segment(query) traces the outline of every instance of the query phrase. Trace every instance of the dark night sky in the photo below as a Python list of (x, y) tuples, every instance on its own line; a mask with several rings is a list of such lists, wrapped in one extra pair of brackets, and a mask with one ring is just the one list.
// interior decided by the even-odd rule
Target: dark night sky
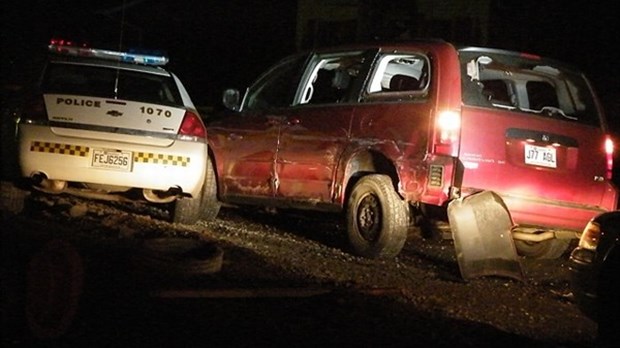
[[(219, 1), (205, 0), (124, 0), (127, 7), (123, 35), (125, 46), (167, 50), (171, 60), (168, 67), (179, 75), (197, 104), (211, 104), (219, 102), (222, 89), (226, 87), (244, 87), (274, 61), (294, 51), (296, 4), (295, 0), (223, 0)], [(549, 56), (578, 65), (589, 75), (604, 100), (609, 118), (615, 118), (620, 110), (620, 86), (616, 81), (620, 76), (620, 55), (616, 52), (619, 34), (616, 11), (596, 5), (596, 1), (535, 0), (493, 1), (489, 46), (525, 51)], [(2, 2), (2, 84), (16, 80), (22, 80), (38, 71), (40, 61), (50, 37), (67, 35), (90, 42), (92, 46), (118, 46), (123, 0), (101, 0), (94, 2), (79, 0), (7, 0)]]
[[(218, 102), (223, 88), (228, 87), (244, 87), (274, 61), (294, 51), (294, 39), (296, 6), (294, 1), (247, 1), (239, 0), (213, 1), (125, 0), (127, 6), (124, 16), (123, 39), (124, 47), (165, 50), (171, 59), (167, 67), (178, 75), (187, 87), (196, 104)], [(51, 37), (67, 37), (88, 42), (90, 46), (118, 49), (123, 14), (120, 10), (123, 0), (100, 0), (96, 2), (76, 0), (14, 0), (2, 2), (2, 40), (3, 44), (2, 71), (3, 80), (22, 80), (39, 72), (41, 60)]]

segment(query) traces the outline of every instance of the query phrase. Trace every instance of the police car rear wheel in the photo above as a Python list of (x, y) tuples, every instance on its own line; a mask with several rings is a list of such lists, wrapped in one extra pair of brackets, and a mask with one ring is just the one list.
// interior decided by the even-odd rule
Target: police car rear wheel
[(174, 205), (173, 220), (174, 223), (187, 224), (193, 224), (197, 222), (200, 216), (200, 197), (192, 198), (185, 197), (181, 197), (176, 200)]
[(202, 195), (201, 214), (201, 218), (207, 221), (212, 220), (216, 218), (219, 212), (221, 205), (217, 198), (217, 186), (215, 174), (212, 163), (210, 159), (208, 159), (207, 164), (206, 176), (205, 181), (203, 188)]
[(200, 219), (211, 220), (215, 218), (219, 212), (221, 204), (217, 199), (217, 186), (214, 172), (211, 160), (208, 158), (206, 171), (202, 189), (200, 193), (197, 197), (190, 198), (182, 197), (176, 200), (174, 207), (173, 219), (173, 223), (194, 224)]

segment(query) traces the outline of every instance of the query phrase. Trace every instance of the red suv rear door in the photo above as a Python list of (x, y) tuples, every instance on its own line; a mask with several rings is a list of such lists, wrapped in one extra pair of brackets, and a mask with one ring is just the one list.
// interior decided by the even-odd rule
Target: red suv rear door
[(462, 193), (467, 194), (482, 190), (493, 190), (502, 196), (517, 223), (578, 229), (582, 228), (589, 219), (600, 211), (614, 209), (616, 205), (616, 190), (609, 182), (611, 153), (606, 153), (606, 135), (603, 115), (590, 87), (583, 75), (558, 62), (496, 50), (466, 49), (460, 51), (464, 101), (461, 124), (461, 140), (459, 158), (462, 165)]

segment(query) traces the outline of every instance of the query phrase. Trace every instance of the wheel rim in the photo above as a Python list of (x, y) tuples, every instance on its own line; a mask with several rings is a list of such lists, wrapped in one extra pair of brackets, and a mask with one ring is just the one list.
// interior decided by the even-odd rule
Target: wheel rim
[(357, 225), (361, 236), (368, 241), (374, 241), (379, 237), (382, 217), (380, 203), (376, 196), (371, 194), (368, 194), (362, 198), (358, 207), (357, 216)]

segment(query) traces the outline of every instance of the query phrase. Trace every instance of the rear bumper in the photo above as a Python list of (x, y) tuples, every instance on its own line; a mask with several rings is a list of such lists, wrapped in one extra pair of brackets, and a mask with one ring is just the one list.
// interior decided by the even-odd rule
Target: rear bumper
[(515, 223), (525, 225), (529, 225), (561, 229), (575, 230), (581, 232), (586, 224), (595, 216), (603, 212), (615, 210), (617, 206), (617, 201), (618, 197), (616, 188), (610, 183), (608, 188), (602, 201), (603, 205), (592, 205), (569, 202), (562, 202), (540, 198), (521, 197), (517, 196), (507, 195), (499, 193), (508, 208)]
[[(157, 190), (167, 190), (172, 187), (178, 187), (185, 193), (195, 196), (200, 192), (205, 176), (208, 147), (206, 143), (183, 141), (176, 141), (170, 146), (165, 147), (125, 142), (66, 137), (56, 135), (50, 131), (49, 127), (36, 125), (21, 125), (18, 147), (20, 168), (22, 176), (29, 177), (37, 173), (43, 173), (48, 179), (134, 188), (143, 188)], [(92, 166), (93, 149), (109, 149), (132, 152), (132, 162), (130, 171), (125, 171), (97, 168)]]

